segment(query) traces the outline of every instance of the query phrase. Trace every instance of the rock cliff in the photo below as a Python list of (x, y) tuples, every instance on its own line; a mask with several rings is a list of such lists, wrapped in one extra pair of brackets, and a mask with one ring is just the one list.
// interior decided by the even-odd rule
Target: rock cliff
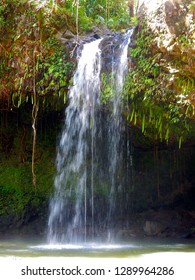
[[(159, 131), (159, 138), (168, 140), (171, 131), (173, 138), (178, 137), (181, 141), (185, 138), (191, 138), (194, 130), (195, 112), (195, 30), (195, 1), (185, 0), (146, 0), (140, 2), (137, 16), (138, 18), (138, 25), (135, 29), (134, 36), (135, 39), (132, 45), (132, 72), (129, 81), (129, 91), (133, 96), (132, 100), (134, 105), (136, 102), (136, 110), (139, 106), (141, 112), (136, 112), (140, 117), (140, 123), (146, 120)], [(157, 109), (152, 112), (152, 116), (147, 119), (150, 109), (152, 103)], [(158, 115), (158, 120), (153, 118), (154, 114)], [(130, 89), (134, 86), (133, 93)], [(132, 115), (128, 118), (134, 119)], [(140, 103), (144, 101), (144, 106)], [(148, 110), (143, 111), (143, 107)]]
[(140, 21), (146, 20), (148, 26), (151, 30), (155, 36), (154, 41), (156, 42), (157, 46), (161, 52), (166, 54), (166, 58), (171, 62), (175, 57), (181, 58), (182, 62), (183, 70), (189, 74), (195, 76), (195, 1), (185, 0), (151, 0), (149, 1), (144, 1), (139, 9), (138, 16)]

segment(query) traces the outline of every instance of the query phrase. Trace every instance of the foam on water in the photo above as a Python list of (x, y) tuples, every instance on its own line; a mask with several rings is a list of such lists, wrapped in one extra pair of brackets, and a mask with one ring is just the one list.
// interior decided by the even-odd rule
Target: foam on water
[(88, 250), (94, 249), (99, 250), (119, 250), (131, 248), (136, 248), (140, 247), (138, 245), (128, 244), (101, 244), (90, 243), (86, 244), (45, 244), (33, 246), (29, 246), (30, 249), (39, 250), (81, 250), (79, 249)]

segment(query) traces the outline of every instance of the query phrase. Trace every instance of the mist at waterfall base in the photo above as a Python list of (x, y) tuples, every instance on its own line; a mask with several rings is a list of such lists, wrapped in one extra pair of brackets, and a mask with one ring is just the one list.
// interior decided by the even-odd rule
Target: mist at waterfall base
[(65, 114), (65, 122), (58, 147), (56, 163), (57, 171), (55, 179), (55, 192), (50, 204), (50, 209), (48, 225), (48, 241), (50, 244), (63, 243), (77, 243), (97, 240), (107, 242), (114, 240), (116, 219), (120, 216), (127, 210), (122, 204), (128, 204), (124, 185), (127, 184), (127, 169), (123, 162), (124, 144), (121, 136), (123, 132), (124, 126), (121, 114), (121, 96), (125, 75), (128, 69), (128, 47), (132, 31), (131, 30), (121, 36), (116, 37), (116, 41), (120, 39), (120, 43), (112, 46), (110, 56), (110, 97), (109, 112), (104, 113), (101, 101), (101, 81), (102, 55), (100, 47), (102, 39), (97, 40), (84, 44), (78, 58), (78, 63), (76, 71), (73, 78), (73, 85), (70, 90), (68, 95), (69, 99)]

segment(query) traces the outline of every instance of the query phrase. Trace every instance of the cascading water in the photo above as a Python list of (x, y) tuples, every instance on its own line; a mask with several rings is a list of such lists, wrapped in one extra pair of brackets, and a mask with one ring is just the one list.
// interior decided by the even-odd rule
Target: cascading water
[[(117, 50), (113, 49), (112, 72), (112, 90), (113, 92), (111, 101), (112, 103), (112, 109), (111, 116), (108, 127), (109, 127), (108, 140), (109, 138), (109, 148), (108, 152), (109, 158), (109, 173), (111, 185), (110, 193), (109, 198), (108, 223), (110, 226), (112, 223), (113, 217), (116, 207), (115, 201), (117, 198), (117, 193), (120, 192), (121, 184), (122, 182), (120, 174), (120, 167), (122, 159), (121, 157), (122, 155), (120, 147), (122, 146), (121, 139), (121, 135), (123, 128), (123, 123), (121, 113), (121, 101), (124, 79), (127, 73), (128, 69), (128, 58), (127, 60), (128, 52), (128, 46), (130, 42), (130, 38), (133, 31), (129, 30), (122, 39), (122, 43), (118, 46), (117, 45)], [(108, 231), (108, 240), (113, 240), (114, 233), (109, 226)]]
[(111, 85), (113, 92), (113, 97), (111, 101), (112, 107), (111, 117), (104, 117), (101, 109), (100, 94), (101, 52), (99, 47), (101, 39), (85, 44), (78, 59), (78, 66), (73, 78), (73, 85), (70, 90), (69, 95), (69, 104), (66, 110), (66, 115), (64, 127), (58, 148), (56, 163), (57, 169), (57, 173), (54, 184), (55, 188), (55, 192), (50, 204), (50, 211), (48, 223), (48, 241), (51, 243), (77, 243), (92, 240), (103, 233), (107, 240), (112, 231), (110, 229), (112, 217), (115, 211), (116, 194), (119, 190), (119, 184), (120, 178), (119, 169), (121, 153), (120, 152), (120, 138), (122, 119), (120, 113), (121, 95), (124, 77), (127, 70), (127, 52), (131, 34), (131, 30), (119, 38), (123, 41), (117, 47), (117, 53), (113, 47), (112, 62), (112, 68), (113, 84)]
[[(94, 151), (95, 116), (95, 109), (99, 104), (100, 78), (99, 79), (100, 69), (100, 51), (98, 47), (100, 39), (84, 45), (73, 80), (73, 85), (69, 94), (69, 105), (66, 111), (66, 118), (64, 127), (58, 149), (56, 162), (57, 168), (57, 174), (55, 180), (55, 193), (50, 205), (50, 213), (48, 225), (49, 229), (48, 237), (50, 242), (61, 242), (65, 240), (69, 242), (76, 242), (86, 238), (87, 214), (87, 175), (88, 168), (87, 165), (87, 156), (91, 150)], [(93, 170), (93, 158), (90, 166)], [(93, 182), (91, 182), (91, 189), (93, 186)]]

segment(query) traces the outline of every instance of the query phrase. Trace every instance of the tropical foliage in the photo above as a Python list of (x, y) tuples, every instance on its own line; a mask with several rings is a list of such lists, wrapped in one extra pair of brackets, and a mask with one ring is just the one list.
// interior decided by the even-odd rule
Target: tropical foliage
[[(54, 159), (49, 156), (47, 157), (44, 149), (44, 156), (39, 164), (39, 157), (40, 145), (39, 140), (41, 132), (46, 127), (47, 119), (44, 114), (52, 115), (51, 111), (60, 110), (64, 107), (67, 92), (74, 68), (74, 61), (70, 61), (70, 56), (57, 38), (56, 34), (69, 30), (75, 35), (79, 35), (95, 26), (101, 27), (105, 26), (114, 29), (125, 28), (129, 20), (126, 3), (119, 1), (110, 1), (102, 0), (96, 1), (84, 0), (76, 1), (71, 0), (65, 1), (61, 0), (2, 0), (0, 6), (0, 30), (1, 34), (0, 43), (0, 104), (1, 124), (0, 143), (1, 155), (0, 186), (1, 195), (0, 205), (4, 215), (14, 209), (17, 214), (22, 214), (27, 206), (38, 207), (40, 201), (37, 197), (45, 195), (52, 185), (54, 163)], [(16, 125), (9, 126), (9, 120), (17, 115)], [(33, 185), (38, 189), (34, 195)], [(7, 156), (12, 158), (10, 163)], [(45, 175), (43, 170), (48, 171)], [(38, 140), (39, 145), (35, 146)]]
[(184, 70), (178, 71), (178, 65), (182, 61), (174, 59), (171, 64), (165, 60), (162, 52), (160, 52), (155, 44), (154, 36), (147, 26), (142, 25), (137, 35), (135, 47), (130, 50), (131, 61), (133, 66), (130, 70), (125, 84), (124, 95), (124, 101), (127, 105), (126, 110), (126, 116), (129, 122), (134, 125), (139, 126), (143, 133), (153, 139), (162, 141), (173, 142), (177, 139), (180, 147), (183, 140), (191, 136), (194, 130), (192, 126), (192, 119), (194, 115), (194, 107), (193, 102), (190, 101), (190, 97), (193, 93), (194, 89), (195, 80), (187, 75)]
[(72, 68), (60, 43), (56, 41), (55, 34), (60, 30), (70, 30), (75, 34), (78, 28), (79, 34), (97, 24), (104, 25), (110, 28), (122, 28), (126, 27), (129, 20), (126, 3), (119, 1), (112, 1), (100, 0), (96, 1), (86, 0), (75, 1), (71, 0), (67, 1), (34, 1), (20, 0), (18, 1), (4, 0), (0, 6), (0, 30), (2, 35), (0, 41), (0, 101), (4, 100), (7, 105), (13, 102), (14, 106), (18, 106), (24, 101), (28, 101), (29, 96), (33, 91), (33, 79), (36, 78), (36, 89), (41, 96), (52, 92), (54, 93), (60, 90), (60, 94), (65, 93), (71, 76)]
[[(35, 151), (37, 125), (40, 132), (47, 130), (51, 123), (51, 119), (47, 120), (45, 113), (52, 114), (64, 107), (67, 92), (74, 69), (74, 61), (70, 61), (70, 56), (60, 42), (56, 39), (58, 32), (69, 30), (75, 35), (81, 35), (95, 26), (102, 28), (106, 27), (112, 30), (121, 30), (136, 22), (136, 18), (130, 19), (126, 1), (114, 0), (25, 0), (1, 0), (0, 7), (0, 107), (1, 124), (0, 139), (1, 164), (0, 171), (0, 215), (7, 215), (11, 209), (20, 215), (26, 211), (26, 207), (40, 207), (43, 200), (48, 198), (53, 182), (55, 148), (51, 147), (55, 141), (45, 144), (49, 137), (48, 130), (43, 138), (42, 147), (40, 143)], [(193, 127), (195, 111), (195, 103), (191, 102), (193, 98), (195, 82), (194, 78), (183, 72), (177, 73), (173, 69), (182, 69), (182, 62), (189, 59), (184, 51), (192, 42), (184, 33), (177, 39), (183, 50), (182, 59), (175, 59), (169, 66), (165, 61), (163, 55), (153, 44), (153, 38), (149, 30), (145, 26), (141, 26), (137, 35), (135, 45), (130, 52), (132, 66), (127, 77), (123, 94), (123, 112), (129, 124), (137, 127), (153, 141), (159, 141), (173, 142), (177, 139), (180, 147), (183, 140), (193, 135), (194, 131)], [(113, 81), (111, 76), (102, 74), (102, 92), (101, 96), (103, 104), (108, 104), (113, 92), (109, 85)], [(32, 185), (31, 167), (37, 190), (35, 195)], [(27, 144), (22, 144), (26, 135), (22, 131), (28, 127)], [(11, 128), (9, 126), (9, 118), (18, 123)], [(39, 157), (40, 150), (44, 151), (43, 158)], [(189, 8), (194, 12), (194, 3)]]

